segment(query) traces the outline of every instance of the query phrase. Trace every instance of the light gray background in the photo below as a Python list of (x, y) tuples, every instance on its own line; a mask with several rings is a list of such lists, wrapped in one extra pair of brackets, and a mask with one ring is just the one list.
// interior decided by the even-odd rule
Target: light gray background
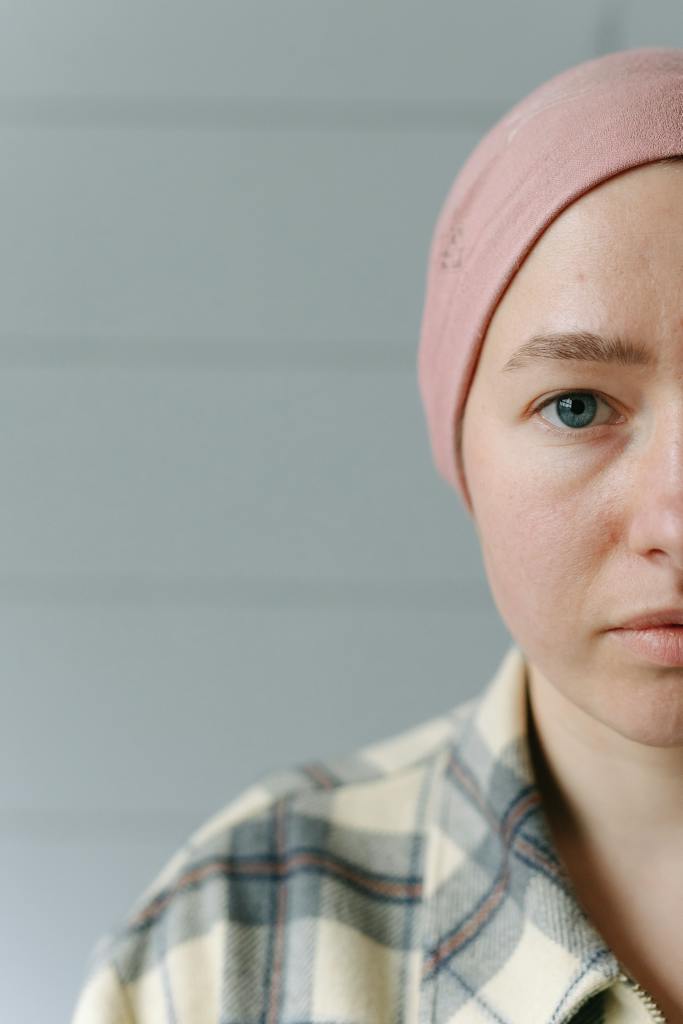
[(681, 3), (520, 0), (515, 3), (295, 0), (276, 2), (16, 0), (0, 3), (0, 471), (0, 580), (2, 667), (0, 770), (0, 1018), (4, 1021), (68, 1021), (82, 983), (87, 955), (193, 830), (258, 777), (296, 762), (343, 753), (439, 714), (482, 689), (511, 641), (488, 590), (475, 531), (459, 501), (434, 470), (416, 381), (416, 355), (429, 241), (438, 209), (459, 166), (488, 126), (540, 82), (576, 62), (623, 47), (683, 43)]

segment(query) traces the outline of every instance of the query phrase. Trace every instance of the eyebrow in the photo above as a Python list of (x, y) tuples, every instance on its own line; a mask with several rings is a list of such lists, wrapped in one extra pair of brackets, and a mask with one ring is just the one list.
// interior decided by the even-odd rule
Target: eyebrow
[(535, 335), (522, 345), (510, 358), (503, 367), (501, 373), (524, 368), (539, 360), (587, 361), (612, 364), (645, 366), (652, 367), (656, 365), (656, 358), (649, 349), (641, 344), (628, 341), (618, 336), (603, 336), (587, 331), (571, 331)]

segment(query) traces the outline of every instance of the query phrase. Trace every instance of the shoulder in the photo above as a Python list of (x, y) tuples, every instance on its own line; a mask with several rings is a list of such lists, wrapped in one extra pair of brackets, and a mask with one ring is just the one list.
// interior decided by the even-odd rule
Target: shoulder
[(284, 912), (283, 899), (289, 899), (288, 917), (306, 915), (311, 919), (357, 913), (369, 920), (376, 915), (375, 935), (379, 938), (391, 915), (387, 897), (403, 902), (421, 897), (422, 848), (433, 810), (433, 793), (443, 762), (443, 755), (461, 712), (469, 707), (470, 702), (341, 756), (298, 764), (264, 775), (225, 805), (190, 835), (138, 898), (118, 926), (100, 939), (91, 952), (87, 977), (72, 1024), (127, 1024), (166, 1019), (163, 1008), (172, 972), (174, 998), (192, 1003), (200, 990), (217, 1020), (230, 982), (242, 993), (244, 1012), (263, 984), (264, 961), (272, 954), (273, 933)]

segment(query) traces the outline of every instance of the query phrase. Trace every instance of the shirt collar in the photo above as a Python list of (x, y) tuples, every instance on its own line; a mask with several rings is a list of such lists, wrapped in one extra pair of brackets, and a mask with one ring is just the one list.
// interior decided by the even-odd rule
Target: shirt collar
[(620, 964), (580, 905), (572, 883), (559, 858), (535, 778), (529, 746), (527, 662), (519, 646), (511, 646), (482, 695), (452, 710), (453, 732), (447, 746), (437, 825), (436, 877), (431, 880), (432, 903), (426, 935), (423, 982), (456, 1010), (470, 999), (479, 1004), (482, 1018), (525, 1023), (532, 1021), (554, 1024), (570, 1021), (581, 1005), (593, 994), (618, 981)]

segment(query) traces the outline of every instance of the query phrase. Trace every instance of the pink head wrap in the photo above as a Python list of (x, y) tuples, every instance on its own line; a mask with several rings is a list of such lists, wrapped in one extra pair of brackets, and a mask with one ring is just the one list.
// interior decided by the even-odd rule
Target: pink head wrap
[(461, 419), (488, 324), (507, 286), (540, 235), (565, 207), (595, 186), (626, 169), (683, 153), (683, 48), (647, 47), (616, 52), (578, 64), (546, 81), (518, 103), (486, 133), (462, 166), (441, 208), (431, 242), (417, 364), (419, 388), (427, 420), (434, 462), (439, 473), (457, 490), (472, 515), (460, 450)]

